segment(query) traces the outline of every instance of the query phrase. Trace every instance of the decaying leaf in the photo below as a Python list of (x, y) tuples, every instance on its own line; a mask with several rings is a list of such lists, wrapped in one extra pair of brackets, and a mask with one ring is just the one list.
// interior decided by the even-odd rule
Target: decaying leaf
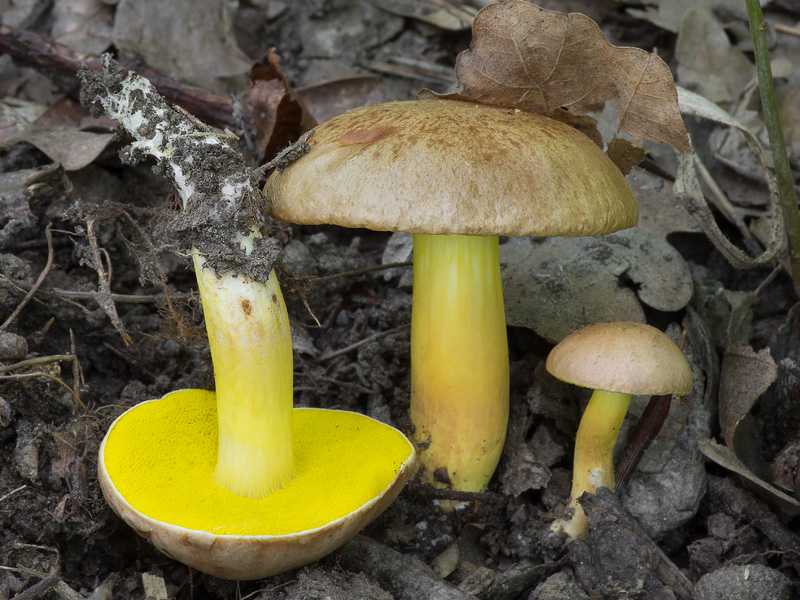
[(680, 85), (696, 90), (699, 94), (714, 102), (729, 102), (739, 97), (756, 72), (755, 68), (742, 51), (732, 46), (722, 25), (707, 7), (691, 7), (684, 15), (679, 36), (676, 44), (677, 72)]
[(488, 5), (477, 14), (473, 26), (473, 40), (469, 49), (458, 56), (456, 74), (463, 91), (445, 97), (524, 110), (557, 118), (560, 108), (574, 114), (601, 113), (607, 100), (613, 100), (620, 119), (620, 128), (636, 139), (666, 143), (681, 152), (690, 152), (689, 141), (677, 105), (677, 94), (670, 69), (660, 58), (641, 49), (614, 47), (608, 42), (595, 22), (581, 14), (549, 11), (519, 0)]
[(371, 0), (373, 4), (389, 13), (399, 16), (415, 19), (442, 29), (453, 31), (462, 31), (468, 29), (471, 25), (475, 15), (474, 9), (469, 6), (443, 0), (439, 2), (432, 2), (428, 0)]
[(52, 33), (54, 40), (75, 50), (86, 54), (97, 55), (106, 50), (110, 44), (114, 17), (113, 8), (101, 0), (72, 0), (68, 2), (55, 2), (53, 8), (53, 26)]
[[(701, 450), (707, 457), (751, 482), (772, 504), (777, 503), (786, 514), (800, 514), (800, 504), (763, 479), (769, 476), (769, 470), (761, 461), (762, 433), (757, 430), (755, 422), (750, 416), (750, 412), (757, 401), (765, 402), (770, 393), (779, 395), (781, 404), (786, 402), (787, 392), (787, 376), (790, 370), (784, 363), (785, 359), (778, 365), (772, 355), (773, 348), (779, 357), (796, 353), (796, 336), (792, 327), (794, 319), (790, 317), (786, 324), (790, 328), (783, 333), (784, 344), (773, 342), (772, 346), (763, 349), (757, 353), (741, 343), (731, 342), (741, 337), (736, 324), (742, 317), (737, 314), (749, 309), (754, 294), (745, 295), (728, 293), (732, 308), (729, 329), (729, 345), (723, 357), (720, 379), (719, 408), (719, 420), (725, 447), (711, 440), (700, 443)], [(772, 434), (779, 439), (782, 435), (778, 426)], [(788, 340), (790, 347), (784, 347)]]
[[(641, 170), (637, 170), (628, 179), (639, 203), (640, 219), (636, 227), (605, 236), (582, 238), (554, 238), (539, 240), (512, 238), (500, 247), (507, 322), (512, 325), (530, 328), (550, 341), (556, 342), (574, 330), (593, 322), (613, 320), (644, 321), (644, 315), (640, 301), (659, 310), (674, 311), (681, 309), (691, 298), (693, 287), (688, 267), (680, 255), (666, 240), (667, 234), (676, 231), (699, 232), (698, 228), (681, 207), (670, 201), (670, 184)], [(623, 276), (637, 283), (638, 291), (619, 283)]]
[(735, 450), (735, 439), (737, 427), (749, 413), (757, 400), (775, 380), (778, 374), (778, 368), (771, 356), (769, 348), (763, 349), (757, 353), (750, 348), (734, 347), (726, 350), (722, 362), (720, 386), (720, 421), (723, 438), (728, 446)]
[(615, 137), (608, 143), (607, 153), (609, 157), (620, 170), (625, 175), (629, 174), (632, 168), (643, 161), (647, 154), (646, 150), (641, 146), (635, 144), (623, 138)]
[(255, 144), (256, 162), (261, 163), (271, 158), (314, 125), (314, 121), (297, 97), (279, 67), (280, 58), (273, 48), (260, 60), (252, 66), (248, 80), (248, 96), (252, 108), (251, 112), (256, 122), (256, 135)]
[[(121, 50), (133, 52), (142, 57), (148, 66), (177, 78), (222, 94), (229, 94), (232, 82), (238, 78), (239, 87), (243, 86), (251, 61), (237, 46), (233, 24), (238, 2), (221, 2), (217, 0), (173, 0), (169, 2), (144, 2), (137, 0), (121, 0), (116, 8), (113, 36), (114, 44)], [(215, 58), (211, 60), (197, 60), (198, 51)]]
[(362, 75), (335, 79), (294, 89), (297, 95), (313, 118), (320, 123), (328, 120), (353, 108), (382, 103), (385, 99), (384, 82), (381, 77), (370, 75)]
[(710, 10), (721, 4), (727, 4), (738, 8), (742, 6), (740, 0), (664, 0), (652, 2), (644, 2), (645, 8), (641, 10), (630, 7), (627, 12), (640, 18), (646, 19), (658, 26), (674, 33), (678, 33), (685, 14), (690, 9), (694, 7), (702, 7)]
[(765, 493), (770, 500), (780, 506), (782, 513), (788, 516), (795, 516), (800, 514), (800, 502), (789, 496), (757, 476), (741, 461), (731, 449), (710, 439), (699, 442), (699, 447), (702, 453), (708, 458), (723, 467), (739, 475), (756, 486), (760, 490)]
[(619, 277), (629, 268), (629, 263), (613, 251), (613, 247), (596, 238), (548, 239), (514, 238), (500, 246), (500, 253), (507, 324), (514, 326), (529, 328), (554, 344), (574, 331), (593, 322), (608, 321), (627, 321), (644, 322), (644, 313), (634, 291), (619, 284)]
[[(694, 153), (688, 155), (677, 154), (678, 171), (673, 189), (676, 198), (696, 220), (717, 248), (735, 268), (749, 268), (771, 261), (785, 244), (785, 229), (781, 210), (774, 210), (767, 247), (760, 256), (753, 258), (732, 244), (720, 230), (703, 196), (694, 162)], [(678, 95), (681, 112), (694, 117), (711, 120), (716, 123), (734, 128), (743, 134), (748, 146), (759, 161), (769, 188), (772, 206), (779, 206), (777, 189), (767, 153), (758, 140), (748, 129), (720, 107), (701, 96), (685, 89), (679, 88)]]
[[(753, 182), (763, 182), (764, 178), (763, 171), (757, 155), (751, 150), (745, 133), (738, 128), (725, 126), (718, 126), (709, 134), (707, 141), (707, 147), (713, 152), (714, 156), (734, 172)], [(754, 137), (766, 148), (768, 144), (768, 137), (764, 122), (758, 110), (751, 110), (740, 106), (736, 111), (736, 120)], [(738, 193), (736, 187), (727, 181), (726, 190), (729, 194), (736, 194), (736, 204), (743, 206), (763, 206), (769, 204), (770, 200), (768, 194), (758, 193), (752, 193), (752, 187)], [(741, 179), (737, 177), (734, 181)]]
[(45, 126), (39, 124), (38, 120), (44, 117), (48, 112), (46, 107), (13, 99), (4, 99), (0, 105), (0, 148), (7, 148), (18, 142), (27, 142), (34, 145), (53, 160), (60, 163), (67, 171), (78, 170), (92, 163), (114, 138), (112, 133), (95, 133), (82, 131), (72, 126), (63, 127), (56, 124)]

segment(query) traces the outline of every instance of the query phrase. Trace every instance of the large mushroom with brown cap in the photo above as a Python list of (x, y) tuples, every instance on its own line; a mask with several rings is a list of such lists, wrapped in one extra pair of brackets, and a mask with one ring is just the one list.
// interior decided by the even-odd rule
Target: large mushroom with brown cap
[(605, 487), (614, 490), (615, 484), (613, 450), (632, 395), (685, 395), (692, 391), (693, 381), (691, 369), (683, 353), (671, 339), (658, 329), (649, 325), (635, 322), (606, 322), (588, 326), (569, 335), (553, 348), (546, 361), (546, 369), (558, 379), (594, 390), (580, 423), (576, 438), (574, 458), (573, 481), (568, 510), (571, 514), (554, 522), (552, 530), (571, 539), (586, 537), (588, 530), (587, 518), (577, 499), (584, 493), (595, 493), (598, 488)]
[(583, 236), (604, 234), (635, 225), (638, 217), (636, 202), (621, 173), (597, 146), (577, 130), (554, 120), (524, 112), (453, 100), (430, 99), (381, 104), (352, 110), (319, 126), (308, 142), (310, 151), (269, 179), (264, 190), (273, 217), (298, 224), (325, 224), (414, 233), (414, 281), (411, 342), (411, 417), (424, 480), (463, 491), (480, 491), (487, 486), (501, 455), (508, 420), (509, 366), (497, 236)]

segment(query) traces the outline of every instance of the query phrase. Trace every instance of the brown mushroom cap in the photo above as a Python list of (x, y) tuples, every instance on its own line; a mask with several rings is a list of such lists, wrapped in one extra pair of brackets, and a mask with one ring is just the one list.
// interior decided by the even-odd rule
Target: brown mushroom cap
[(355, 109), (319, 125), (309, 141), (310, 151), (269, 179), (264, 189), (274, 218), (301, 224), (333, 224), (342, 226), (430, 234), (537, 236), (580, 236), (605, 234), (637, 224), (637, 203), (620, 171), (597, 146), (577, 130), (553, 120), (530, 113), (458, 101), (434, 99), (388, 103)]
[(610, 322), (590, 325), (567, 336), (550, 352), (546, 362), (546, 369), (557, 378), (570, 383), (588, 388), (639, 395), (687, 394), (692, 390), (693, 382), (691, 370), (684, 355), (674, 342), (661, 331), (649, 325), (632, 322)]

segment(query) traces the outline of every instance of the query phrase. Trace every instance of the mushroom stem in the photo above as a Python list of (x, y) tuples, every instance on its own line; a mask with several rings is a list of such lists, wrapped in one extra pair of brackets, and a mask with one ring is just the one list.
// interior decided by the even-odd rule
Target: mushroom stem
[(573, 509), (572, 517), (569, 521), (559, 520), (554, 524), (554, 528), (565, 532), (572, 539), (585, 537), (588, 530), (588, 523), (584, 512), (577, 499), (585, 492), (594, 494), (598, 488), (605, 487), (614, 490), (615, 484), (613, 457), (613, 450), (622, 424), (630, 404), (631, 394), (599, 390), (595, 390), (582, 417), (576, 437), (572, 488), (570, 498), (570, 505)]
[[(263, 284), (242, 275), (224, 274), (219, 276), (204, 265), (205, 259), (194, 249), (193, 257), (205, 318), (215, 375), (219, 434), (217, 464), (213, 476), (214, 482), (233, 493), (250, 498), (260, 498), (280, 488), (294, 476), (294, 467), (292, 447), (293, 363), (290, 328), (286, 307), (274, 270)], [(246, 237), (242, 245), (249, 243)]]
[(439, 486), (452, 484), (453, 489), (464, 491), (481, 491), (485, 489), (499, 461), (505, 438), (509, 408), (509, 369), (506, 330), (499, 262), (499, 242), (497, 236), (425, 235), (415, 234), (414, 239), (414, 283), (411, 342), (411, 376), (412, 382), (410, 415), (415, 427), (414, 440), (421, 451), (419, 456), (424, 480)]

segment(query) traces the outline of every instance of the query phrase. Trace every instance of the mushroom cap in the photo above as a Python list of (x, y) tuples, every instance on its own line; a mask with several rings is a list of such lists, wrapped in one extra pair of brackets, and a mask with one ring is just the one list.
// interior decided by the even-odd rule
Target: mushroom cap
[(215, 393), (202, 390), (184, 390), (138, 405), (122, 414), (112, 425), (100, 447), (98, 465), (100, 486), (108, 503), (124, 521), (166, 555), (206, 573), (227, 579), (250, 580), (270, 576), (315, 561), (341, 546), (390, 505), (412, 473), (415, 457), (413, 446), (400, 431), (363, 415), (344, 411), (313, 409), (294, 409), (294, 440), (296, 475), (283, 488), (261, 499), (242, 498), (213, 483), (212, 473), (216, 460), (217, 434)]
[(332, 224), (341, 226), (426, 234), (537, 236), (585, 236), (609, 233), (635, 225), (638, 219), (637, 203), (621, 172), (588, 137), (563, 123), (527, 112), (451, 100), (434, 99), (385, 103), (351, 110), (318, 126), (308, 142), (310, 150), (282, 171), (273, 172), (264, 189), (273, 218), (300, 224)]
[(567, 336), (548, 355), (545, 368), (556, 378), (583, 387), (639, 395), (688, 394), (694, 388), (691, 369), (683, 353), (673, 341), (657, 328), (645, 324), (633, 322), (606, 322), (590, 325)]

